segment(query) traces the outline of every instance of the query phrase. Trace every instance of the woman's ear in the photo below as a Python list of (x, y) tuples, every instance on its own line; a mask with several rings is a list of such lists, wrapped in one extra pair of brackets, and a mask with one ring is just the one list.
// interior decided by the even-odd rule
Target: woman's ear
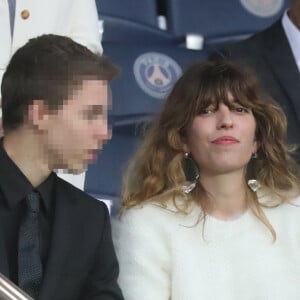
[(258, 140), (254, 140), (253, 145), (253, 149), (252, 153), (255, 154), (257, 153), (260, 147), (260, 142)]
[(190, 153), (188, 145), (185, 143), (183, 143), (183, 152), (186, 153)]

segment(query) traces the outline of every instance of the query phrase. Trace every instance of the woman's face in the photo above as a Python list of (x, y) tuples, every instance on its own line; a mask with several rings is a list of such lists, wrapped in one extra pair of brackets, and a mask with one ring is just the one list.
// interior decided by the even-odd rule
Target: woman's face
[(201, 175), (213, 175), (224, 174), (239, 170), (243, 170), (251, 158), (252, 154), (257, 151), (257, 144), (255, 137), (256, 122), (251, 110), (242, 106), (231, 99), (231, 108), (221, 102), (217, 109), (212, 105), (208, 107), (195, 117), (190, 127), (188, 128), (185, 142), (189, 151), (197, 162), (200, 169)]

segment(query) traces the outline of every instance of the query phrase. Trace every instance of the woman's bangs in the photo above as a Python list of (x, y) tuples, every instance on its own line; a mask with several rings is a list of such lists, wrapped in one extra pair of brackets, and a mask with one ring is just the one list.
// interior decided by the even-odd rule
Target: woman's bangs
[(224, 101), (222, 101), (222, 100), (226, 93), (225, 94), (224, 88), (221, 81), (216, 82), (218, 80), (215, 78), (211, 78), (211, 80), (206, 80), (206, 82), (201, 84), (201, 85), (196, 103), (195, 111), (197, 115), (198, 114), (201, 113), (204, 109), (211, 106), (216, 107), (218, 107), (219, 103)]
[(223, 102), (230, 107), (230, 103), (235, 103), (252, 110), (255, 106), (255, 104), (257, 100), (257, 96), (254, 89), (249, 85), (247, 84), (246, 80), (243, 79), (245, 78), (236, 78), (236, 79), (232, 81), (226, 95), (226, 97)]

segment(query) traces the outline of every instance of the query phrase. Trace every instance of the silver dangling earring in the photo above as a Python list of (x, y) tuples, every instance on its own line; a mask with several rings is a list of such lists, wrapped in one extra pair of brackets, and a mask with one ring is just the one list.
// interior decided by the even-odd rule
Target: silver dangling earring
[[(255, 179), (249, 179), (247, 183), (249, 187), (253, 192), (257, 192), (257, 189), (258, 191), (261, 187), (261, 184)], [(255, 153), (252, 153), (251, 159), (256, 159), (258, 157), (257, 152), (253, 152)]]
[(261, 184), (255, 179), (249, 179), (247, 183), (250, 188), (253, 192), (255, 192), (261, 188)]
[(197, 165), (194, 159), (190, 156), (188, 152), (185, 152), (184, 157), (182, 164), (183, 169), (185, 174), (186, 180), (182, 188), (182, 191), (186, 194), (190, 193), (196, 186), (198, 180), (200, 176), (199, 170)]

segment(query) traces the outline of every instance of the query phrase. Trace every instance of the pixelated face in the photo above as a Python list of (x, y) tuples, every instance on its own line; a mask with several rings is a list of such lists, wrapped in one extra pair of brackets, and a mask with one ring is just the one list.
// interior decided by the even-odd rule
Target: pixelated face
[(46, 120), (43, 124), (43, 144), (47, 150), (47, 155), (51, 169), (65, 169), (72, 173), (81, 173), (86, 167), (86, 165), (96, 159), (99, 150), (102, 146), (110, 137), (110, 133), (107, 122), (108, 98), (108, 85), (106, 81), (98, 80), (84, 80), (81, 87), (74, 89), (72, 93), (59, 110), (48, 114)]
[(187, 132), (186, 144), (190, 152), (197, 162), (202, 176), (206, 175), (215, 175), (222, 174), (239, 170), (243, 172), (253, 153), (257, 152), (257, 143), (255, 139), (256, 122), (251, 110), (242, 106), (236, 102), (232, 101), (230, 108), (221, 102), (217, 108), (212, 105), (206, 108), (196, 116)]

